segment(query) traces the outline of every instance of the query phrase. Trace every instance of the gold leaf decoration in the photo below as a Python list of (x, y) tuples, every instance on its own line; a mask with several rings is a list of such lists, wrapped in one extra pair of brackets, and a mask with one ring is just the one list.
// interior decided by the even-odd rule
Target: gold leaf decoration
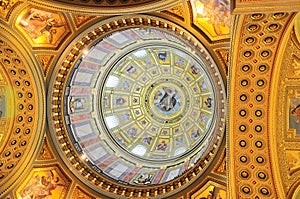
[(0, 0), (0, 18), (7, 19), (9, 14), (13, 8), (17, 1), (11, 0)]
[(94, 16), (90, 16), (80, 15), (74, 14), (73, 17), (74, 17), (74, 21), (76, 28), (78, 28), (88, 21), (96, 17)]
[(217, 168), (215, 172), (220, 174), (225, 175), (226, 173), (226, 158), (224, 157), (221, 163), (218, 168)]
[(217, 52), (220, 57), (223, 64), (222, 65), (222, 69), (225, 73), (227, 77), (228, 74), (229, 60), (229, 49), (218, 49)]
[(42, 68), (44, 72), (44, 77), (46, 77), (49, 71), (50, 67), (50, 65), (54, 56), (52, 55), (36, 55), (37, 58), (40, 63), (40, 65)]
[(54, 157), (48, 144), (48, 142), (46, 138), (44, 138), (44, 142), (43, 143), (42, 148), (37, 159), (40, 160), (45, 160), (54, 159)]
[(80, 188), (81, 187), (76, 187), (74, 193), (74, 199), (95, 199), (95, 197), (91, 196)]
[(184, 9), (182, 5), (178, 5), (174, 7), (167, 10), (169, 12), (177, 16), (182, 19), (184, 19)]

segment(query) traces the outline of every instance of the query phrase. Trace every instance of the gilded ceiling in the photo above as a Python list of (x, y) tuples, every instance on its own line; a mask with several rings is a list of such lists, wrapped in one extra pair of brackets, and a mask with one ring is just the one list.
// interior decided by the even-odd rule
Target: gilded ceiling
[(195, 199), (212, 198), (299, 198), (300, 192), (300, 135), (299, 118), (300, 90), (299, 86), (300, 50), (300, 7), (298, 0), (283, 1), (280, 5), (269, 0), (254, 1), (204, 0), (169, 0), (165, 1), (133, 0), (74, 0), (70, 1), (58, 0), (45, 1), (35, 0), (22, 1), (12, 0), (0, 0), (0, 183), (0, 198), (133, 198), (191, 198)]
[[(79, 155), (86, 158), (86, 161), (111, 178), (134, 185), (159, 184), (171, 181), (194, 167), (201, 158), (208, 154), (212, 145), (218, 146), (217, 137), (222, 137), (224, 126), (224, 88), (221, 77), (213, 63), (208, 67), (205, 59), (209, 59), (205, 49), (201, 46), (198, 47), (203, 51), (203, 58), (194, 52), (190, 53), (193, 49), (174, 35), (154, 29), (145, 29), (135, 28), (113, 33), (94, 45), (87, 51), (83, 51), (82, 57), (75, 63), (73, 71), (67, 84), (65, 98), (66, 110), (55, 103), (54, 107), (59, 109), (50, 115), (59, 116), (61, 112), (66, 111), (67, 127), (59, 127), (72, 133), (71, 139), (76, 140), (76, 145), (80, 146)], [(51, 93), (59, 93), (65, 91), (55, 88)], [(56, 132), (57, 127), (53, 127)]]

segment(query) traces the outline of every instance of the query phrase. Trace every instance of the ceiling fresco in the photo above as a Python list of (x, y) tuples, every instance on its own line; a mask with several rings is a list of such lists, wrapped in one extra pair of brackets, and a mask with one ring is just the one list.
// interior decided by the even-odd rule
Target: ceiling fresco
[(100, 198), (105, 199), (157, 199), (256, 198), (279, 198), (298, 199), (300, 194), (300, 90), (299, 86), (300, 62), (300, 33), (299, 0), (278, 1), (264, 0), (113, 0), (52, 0), (48, 1), (34, 0), (25, 1), (11, 0), (0, 0), (0, 198), (88, 199)]
[(78, 61), (67, 90), (66, 98), (68, 118), (72, 135), (83, 151), (84, 156), (106, 174), (116, 179), (134, 184), (157, 184), (167, 182), (180, 175), (197, 162), (204, 153), (215, 135), (216, 116), (216, 110), (219, 103), (215, 86), (207, 67), (202, 60), (192, 53), (189, 47), (172, 35), (153, 29), (140, 29), (136, 28), (114, 33), (102, 40), (94, 46)]
[(205, 154), (211, 140), (216, 137), (216, 109), (219, 105), (219, 91), (215, 92), (215, 88), (219, 81), (212, 77), (210, 70), (201, 58), (190, 52), (191, 48), (177, 38), (170, 34), (154, 29), (142, 29), (136, 28), (113, 33), (86, 51), (76, 64), (67, 88), (66, 99), (66, 118), (75, 144), (80, 147), (78, 151), (84, 159), (106, 175), (114, 179), (137, 186), (141, 185), (165, 183), (183, 174), (197, 162)]
[(32, 170), (28, 177), (18, 189), (16, 192), (17, 192), (17, 197), (23, 199), (42, 198), (46, 199), (55, 198), (65, 198), (65, 196), (68, 190), (70, 185), (70, 181), (66, 178), (64, 174), (62, 174), (60, 169), (56, 167), (46, 167), (42, 168), (36, 168)]
[(28, 7), (22, 11), (16, 21), (16, 26), (24, 35), (27, 40), (31, 43), (33, 47), (56, 47), (63, 38), (69, 33), (69, 29), (64, 17), (62, 13), (58, 13), (56, 12), (38, 9), (34, 7)]
[(230, 22), (230, 4), (229, 0), (191, 0), (191, 2), (193, 13), (193, 23), (201, 30), (205, 32), (209, 38), (213, 41), (226, 38), (229, 38)]
[[(224, 114), (225, 91), (219, 71), (206, 49), (199, 43), (191, 39), (193, 46), (181, 39), (179, 30), (166, 22), (155, 19), (160, 24), (165, 23), (165, 27), (171, 26), (169, 30), (159, 29), (150, 27), (146, 28), (136, 27), (118, 30), (97, 39), (96, 35), (105, 30), (107, 24), (103, 24), (91, 32), (87, 32), (85, 38), (89, 37), (95, 40), (83, 48), (76, 60), (72, 60), (71, 70), (65, 71), (65, 60), (52, 78), (53, 86), (51, 91), (51, 114), (50, 112), (52, 137), (61, 150), (71, 154), (62, 153), (62, 157), (70, 167), (76, 167), (75, 174), (79, 171), (88, 174), (88, 183), (100, 192), (107, 186), (105, 181), (109, 181), (117, 191), (124, 189), (121, 183), (133, 187), (121, 193), (126, 196), (139, 187), (140, 194), (155, 194), (151, 191), (143, 193), (147, 186), (152, 186), (154, 190), (159, 188), (159, 184), (166, 186), (173, 186), (173, 192), (180, 187), (173, 184), (174, 180), (182, 178), (188, 173), (197, 172), (189, 178), (200, 177), (210, 163), (211, 157), (217, 151), (223, 136), (225, 119)], [(62, 56), (69, 59), (78, 52), (80, 41), (75, 47), (68, 56)], [(133, 21), (137, 23), (148, 20), (141, 15), (138, 20), (125, 19), (124, 21)], [(57, 86), (61, 83), (67, 87)], [(65, 119), (62, 124), (60, 117)], [(120, 23), (119, 19), (112, 19)], [(73, 154), (81, 158), (72, 157)], [(65, 137), (62, 141), (61, 136)]]

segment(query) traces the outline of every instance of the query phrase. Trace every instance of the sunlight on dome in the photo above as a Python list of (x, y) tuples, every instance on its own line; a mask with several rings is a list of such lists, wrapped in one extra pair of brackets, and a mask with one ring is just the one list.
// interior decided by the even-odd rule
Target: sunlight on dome
[(134, 56), (138, 58), (145, 58), (143, 57), (147, 56), (147, 51), (143, 49), (142, 50), (136, 51), (133, 53)]
[(186, 150), (186, 148), (185, 147), (181, 147), (177, 149), (176, 149), (174, 153), (174, 156), (177, 156), (184, 153)]
[(118, 86), (119, 82), (120, 79), (118, 77), (114, 76), (109, 76), (109, 78), (108, 78), (106, 83), (105, 86), (109, 88), (114, 88)]
[(146, 153), (147, 149), (145, 146), (141, 145), (137, 145), (131, 152), (137, 155), (142, 156)]
[(108, 128), (111, 129), (119, 125), (119, 120), (117, 116), (114, 115), (112, 116), (105, 117), (105, 121)]

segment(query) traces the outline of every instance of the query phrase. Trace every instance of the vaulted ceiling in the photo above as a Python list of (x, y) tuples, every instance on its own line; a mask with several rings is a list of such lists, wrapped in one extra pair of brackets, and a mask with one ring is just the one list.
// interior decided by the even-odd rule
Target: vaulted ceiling
[(124, 0), (116, 1), (100, 0), (46, 1), (32, 0), (28, 1), (0, 0), (0, 156), (0, 198), (252, 198), (298, 198), (300, 193), (300, 121), (300, 81), (299, 77), (300, 59), (300, 2), (292, 0), (279, 3), (267, 0), (255, 1), (174, 0), (160, 1)]

